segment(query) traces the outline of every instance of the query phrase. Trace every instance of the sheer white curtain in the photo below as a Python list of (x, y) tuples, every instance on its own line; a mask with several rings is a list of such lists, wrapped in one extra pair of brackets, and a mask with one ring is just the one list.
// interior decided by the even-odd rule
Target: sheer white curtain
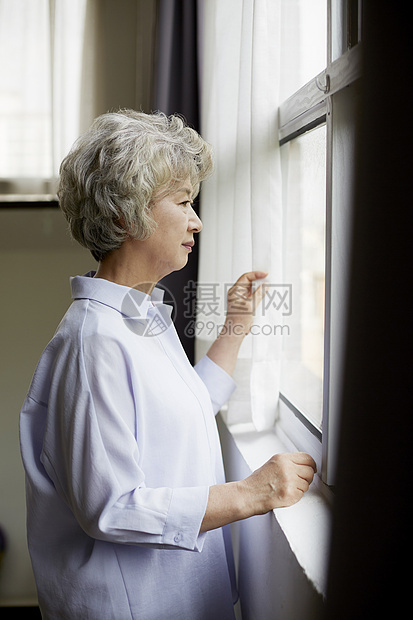
[[(196, 329), (198, 355), (204, 352), (215, 337), (223, 319), (227, 286), (234, 282), (243, 272), (258, 269), (269, 272), (268, 280), (272, 287), (282, 284), (282, 229), (281, 174), (278, 142), (277, 111), (279, 102), (280, 16), (280, 0), (209, 0), (203, 3), (201, 135), (214, 146), (216, 170), (213, 177), (204, 184), (201, 199), (201, 215), (204, 225), (200, 241), (200, 259)], [(235, 373), (238, 388), (229, 404), (226, 414), (228, 423), (252, 422), (257, 430), (268, 428), (274, 423), (279, 391), (281, 340), (276, 328), (283, 319), (270, 295), (257, 313), (253, 330), (243, 343)]]
[(80, 132), (82, 113), (81, 96), (83, 65), (85, 50), (85, 24), (87, 0), (0, 0), (0, 138), (0, 193), (33, 194), (54, 194), (60, 162)]

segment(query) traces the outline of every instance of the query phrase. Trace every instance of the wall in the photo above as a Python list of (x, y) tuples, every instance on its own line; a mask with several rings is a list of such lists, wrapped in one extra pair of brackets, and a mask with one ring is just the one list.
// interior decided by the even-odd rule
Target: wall
[(5, 531), (8, 545), (0, 570), (0, 605), (33, 603), (37, 598), (26, 544), (24, 478), (18, 443), (18, 418), (20, 409), (38, 359), (71, 301), (69, 283), (69, 276), (84, 273), (94, 268), (95, 262), (88, 252), (79, 247), (69, 239), (64, 219), (59, 210), (50, 208), (29, 210), (25, 209), (0, 210), (0, 277), (1, 293), (0, 316), (1, 349), (0, 370), (0, 524)]
[(155, 33), (157, 4), (156, 0), (101, 0), (91, 4), (93, 13), (90, 19), (94, 21), (97, 56), (93, 64), (93, 72), (91, 76), (97, 90), (95, 115), (120, 108), (133, 108), (147, 112), (151, 112), (153, 93), (153, 67), (155, 52)]

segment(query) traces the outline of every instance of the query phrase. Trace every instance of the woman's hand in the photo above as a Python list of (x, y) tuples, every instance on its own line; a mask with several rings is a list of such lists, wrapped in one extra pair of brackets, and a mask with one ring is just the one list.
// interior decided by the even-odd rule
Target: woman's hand
[(273, 509), (290, 506), (299, 501), (310, 485), (316, 472), (316, 464), (312, 457), (305, 453), (281, 453), (274, 456), (262, 466), (245, 479), (241, 481), (226, 483), (210, 487), (207, 508), (201, 527), (201, 531), (207, 531), (239, 520), (266, 513)]
[(259, 271), (251, 271), (243, 274), (229, 290), (227, 297), (227, 310), (225, 322), (221, 331), (217, 339), (210, 348), (207, 354), (211, 359), (229, 374), (232, 375), (234, 370), (239, 350), (244, 337), (249, 333), (252, 325), (255, 310), (265, 294), (265, 288), (262, 284), (253, 292), (253, 283), (267, 276), (267, 272)]
[(298, 501), (309, 488), (317, 469), (314, 459), (307, 453), (299, 452), (295, 453), (280, 453), (275, 455), (261, 467), (255, 471), (241, 483), (247, 502), (250, 507), (247, 511), (253, 514), (264, 514), (275, 508), (291, 506)]
[(265, 285), (260, 284), (254, 292), (253, 287), (253, 283), (257, 280), (263, 279), (268, 275), (267, 272), (257, 271), (244, 273), (228, 291), (227, 300), (227, 308), (226, 319), (223, 331), (227, 330), (230, 334), (243, 337), (248, 334), (251, 328), (255, 311), (265, 294)]

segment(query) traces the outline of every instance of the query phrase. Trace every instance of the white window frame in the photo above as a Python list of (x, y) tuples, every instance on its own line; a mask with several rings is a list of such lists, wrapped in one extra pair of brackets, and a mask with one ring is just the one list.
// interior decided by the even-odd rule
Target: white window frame
[(279, 109), (279, 146), (325, 123), (327, 128), (326, 181), (326, 226), (324, 360), (322, 432), (317, 428), (281, 392), (277, 430), (287, 444), (292, 442), (294, 448), (311, 453), (315, 459), (322, 481), (332, 487), (335, 482), (335, 467), (339, 421), (339, 411), (344, 343), (343, 337), (345, 322), (345, 276), (342, 262), (335, 260), (337, 239), (341, 239), (339, 251), (349, 257), (350, 240), (351, 200), (338, 200), (337, 188), (344, 183), (352, 184), (352, 166), (347, 166), (345, 178), (335, 159), (335, 139), (339, 130), (335, 123), (334, 106), (336, 96), (361, 78), (362, 70), (361, 16), (361, 0), (327, 0), (327, 64), (326, 68), (282, 103)]

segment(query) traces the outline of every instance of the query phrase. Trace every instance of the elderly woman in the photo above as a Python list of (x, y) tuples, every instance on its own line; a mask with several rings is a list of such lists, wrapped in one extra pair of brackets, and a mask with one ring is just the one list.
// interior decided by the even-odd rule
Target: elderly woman
[[(234, 521), (294, 503), (308, 489), (316, 467), (310, 456), (301, 453), (276, 456), (245, 480), (225, 484), (215, 414), (234, 390), (232, 374), (241, 341), (251, 326), (253, 308), (262, 296), (262, 289), (252, 292), (252, 282), (266, 274), (258, 271), (242, 275), (229, 294), (226, 328), (198, 365), (192, 368), (184, 353), (156, 283), (165, 275), (184, 266), (202, 224), (191, 205), (201, 183), (212, 170), (211, 148), (178, 117), (123, 111), (100, 116), (62, 162), (59, 199), (74, 238), (91, 251), (98, 264), (97, 271), (71, 280), (73, 302), (39, 362), (20, 416), (21, 451), (26, 472), (29, 547), (43, 617), (87, 620), (233, 619), (234, 592), (231, 549), (225, 526)], [(165, 328), (148, 332), (138, 326), (159, 320)], [(233, 296), (242, 288), (244, 306), (239, 314)]]

